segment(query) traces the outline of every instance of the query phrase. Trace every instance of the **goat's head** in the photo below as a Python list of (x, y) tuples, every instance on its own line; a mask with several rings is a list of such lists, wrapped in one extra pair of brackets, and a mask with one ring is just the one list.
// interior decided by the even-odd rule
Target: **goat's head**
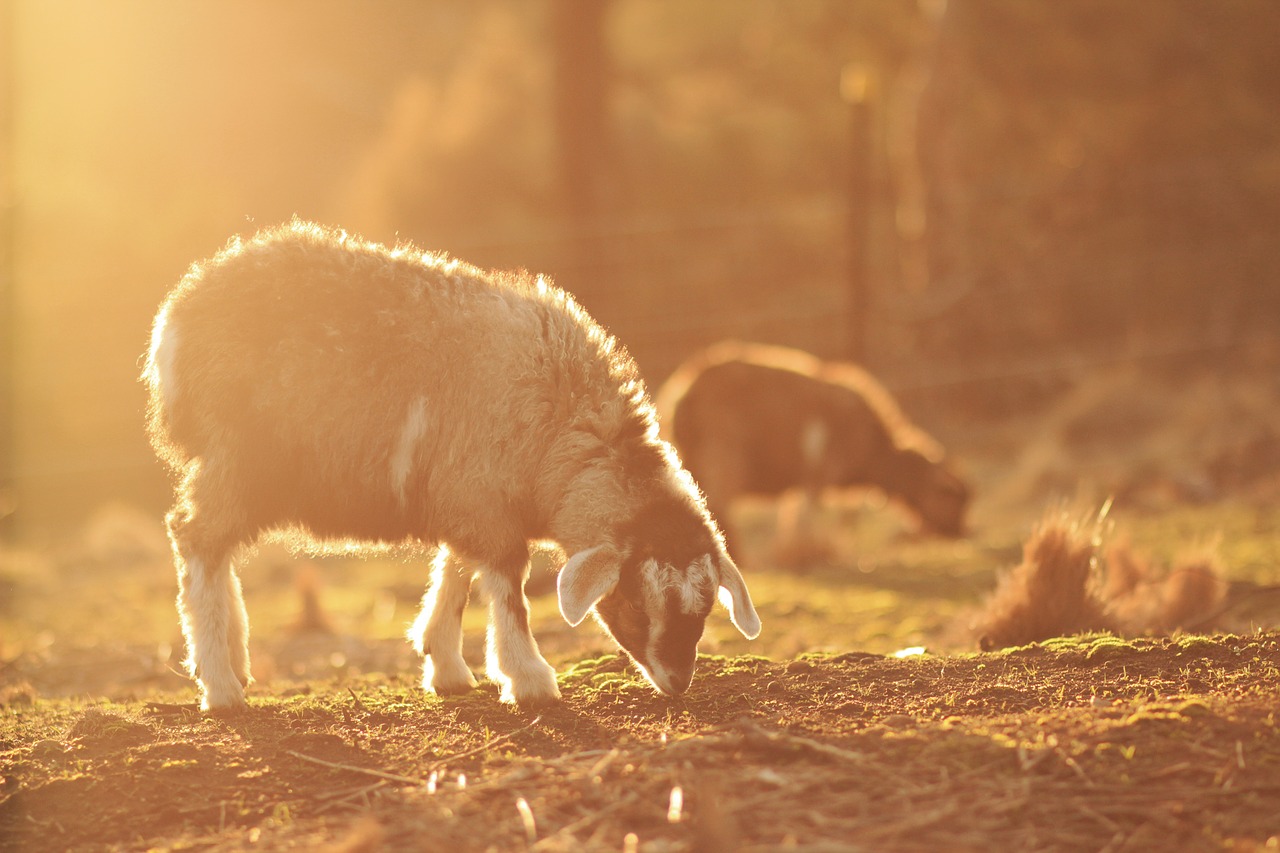
[(733, 624), (750, 640), (759, 635), (760, 623), (743, 578), (703, 515), (678, 500), (664, 500), (651, 504), (619, 532), (615, 542), (589, 548), (572, 556), (560, 573), (558, 585), (561, 614), (572, 625), (578, 625), (592, 609), (605, 628), (659, 692), (672, 696), (685, 692), (693, 676), (697, 647), (707, 618), (717, 597), (728, 607)]
[(899, 454), (900, 484), (905, 501), (915, 509), (924, 525), (929, 529), (945, 536), (958, 537), (964, 534), (966, 512), (970, 495), (968, 485), (941, 459), (932, 459), (915, 449), (906, 449)]

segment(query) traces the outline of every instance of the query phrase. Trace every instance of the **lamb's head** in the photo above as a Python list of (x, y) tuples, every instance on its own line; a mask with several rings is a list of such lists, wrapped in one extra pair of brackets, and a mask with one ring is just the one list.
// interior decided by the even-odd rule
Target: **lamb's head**
[(678, 497), (665, 497), (649, 503), (607, 543), (574, 553), (560, 573), (558, 585), (561, 614), (572, 625), (578, 625), (591, 611), (652, 684), (665, 695), (683, 694), (693, 677), (697, 647), (708, 616), (717, 597), (727, 606), (733, 624), (750, 640), (759, 635), (760, 624), (744, 580), (703, 513)]

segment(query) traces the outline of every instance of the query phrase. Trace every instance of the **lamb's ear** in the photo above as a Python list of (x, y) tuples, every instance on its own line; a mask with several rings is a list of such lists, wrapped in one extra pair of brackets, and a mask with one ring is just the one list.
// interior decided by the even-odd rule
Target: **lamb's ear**
[(720, 585), (719, 600), (729, 611), (732, 622), (747, 639), (755, 639), (761, 631), (761, 622), (751, 600), (745, 581), (737, 567), (727, 553), (722, 550), (719, 556)]
[(570, 558), (559, 573), (557, 582), (559, 606), (563, 618), (572, 626), (580, 624), (594, 605), (617, 585), (620, 574), (621, 558), (613, 548), (602, 545), (581, 551)]

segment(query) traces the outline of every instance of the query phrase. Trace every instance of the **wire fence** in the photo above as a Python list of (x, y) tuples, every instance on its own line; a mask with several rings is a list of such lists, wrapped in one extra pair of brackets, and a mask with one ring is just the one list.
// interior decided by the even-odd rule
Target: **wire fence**
[[(1003, 395), (1023, 404), (1029, 387), (1059, 389), (1093, 372), (1128, 363), (1154, 368), (1227, 359), (1248, 350), (1280, 350), (1280, 317), (1272, 316), (1275, 300), (1258, 298), (1275, 289), (1275, 243), (1265, 227), (1233, 217), (1215, 180), (1232, 169), (1199, 162), (1134, 179), (1136, 187), (1163, 186), (1220, 210), (1230, 226), (1198, 240), (1147, 239), (1138, 213), (1124, 212), (1080, 239), (1049, 233), (1002, 269), (977, 264), (936, 273), (923, 288), (904, 287), (897, 267), (899, 247), (889, 211), (881, 208), (868, 317), (851, 317), (844, 235), (848, 203), (834, 191), (788, 205), (706, 210), (693, 214), (603, 218), (587, 231), (552, 222), (500, 233), (476, 231), (441, 247), (460, 257), (528, 257), (530, 269), (548, 268), (630, 349), (653, 387), (693, 351), (727, 337), (797, 346), (825, 357), (840, 357), (856, 319), (870, 325), (868, 364), (892, 390), (917, 406), (959, 395), (989, 401)], [(16, 460), (19, 492), (42, 495), (37, 504), (88, 508), (120, 495), (147, 504), (163, 502), (167, 480), (142, 439), (141, 391), (134, 385), (113, 392), (129, 402), (110, 411), (85, 412), (106, 425), (92, 443), (51, 443)], [(1163, 292), (1145, 277), (1153, 270), (1173, 270), (1206, 290), (1218, 313), (1184, 309), (1180, 322), (1161, 326), (1142, 325)], [(1086, 287), (1135, 307), (1132, 313), (1081, 327), (1056, 328), (1050, 307), (1068, 304)], [(968, 188), (975, 198), (1025, 204), (1039, 197), (1031, 189), (1002, 185)], [(98, 320), (87, 305), (68, 307), (64, 334), (80, 335)], [(971, 352), (936, 346), (937, 334), (970, 339)], [(112, 374), (134, 383), (137, 353), (130, 353), (128, 364)], [(1014, 343), (991, 345), (1003, 335)]]
[[(697, 236), (714, 235), (716, 245), (777, 247), (779, 235), (804, 229), (839, 236), (845, 209), (838, 199), (828, 199), (791, 209), (723, 212), (684, 222), (615, 223), (574, 239), (608, 246), (588, 268), (561, 265), (587, 305), (612, 326), (658, 380), (695, 348), (732, 335), (805, 346), (829, 358), (839, 356), (851, 322), (860, 319), (876, 327), (869, 362), (887, 375), (890, 386), (918, 388), (997, 381), (1011, 376), (1077, 372), (1092, 366), (1128, 361), (1152, 362), (1219, 353), (1272, 342), (1280, 325), (1249, 312), (1250, 297), (1274, 285), (1275, 240), (1264, 228), (1224, 232), (1194, 241), (1151, 240), (1107, 247), (1106, 257), (1091, 256), (1099, 240), (1047, 241), (1020, 256), (1020, 267), (1002, 275), (964, 270), (939, 276), (922, 289), (902, 288), (885, 257), (879, 261), (867, 318), (851, 318), (842, 247), (834, 245), (823, 260), (809, 264), (793, 276), (779, 275), (779, 265), (708, 264)], [(943, 359), (894, 343), (895, 336), (909, 341), (918, 338), (923, 327), (984, 316), (986, 329), (1015, 329), (1030, 316), (1078, 300), (1084, 290), (1129, 309), (1078, 328), (1047, 329), (1050, 334), (1029, 333), (1022, 351), (997, 350), (992, 356), (945, 354)], [(1209, 314), (1195, 306), (1151, 308), (1166, 298), (1160, 278), (1172, 270), (1193, 281), (1185, 287), (1203, 289)], [(1036, 270), (1054, 263), (1076, 272), (1037, 278)], [(1183, 313), (1169, 328), (1151, 328), (1150, 317), (1175, 315)], [(1223, 259), (1238, 267), (1224, 272)]]

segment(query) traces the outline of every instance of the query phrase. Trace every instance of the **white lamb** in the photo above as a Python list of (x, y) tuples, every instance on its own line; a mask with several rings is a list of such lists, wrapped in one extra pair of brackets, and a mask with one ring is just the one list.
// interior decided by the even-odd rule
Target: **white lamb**
[(150, 388), (149, 431), (153, 447), (179, 478), (175, 505), (166, 518), (179, 578), (178, 606), (188, 647), (187, 667), (198, 681), (205, 710), (242, 708), (250, 677), (247, 616), (231, 557), (269, 531), (294, 531), (315, 542), (439, 544), (432, 581), (409, 637), (424, 656), (423, 686), (440, 694), (468, 690), (476, 683), (461, 654), (461, 618), (477, 571), (490, 603), (487, 674), (501, 685), (503, 701), (536, 704), (559, 698), (555, 676), (530, 633), (524, 587), (531, 544), (551, 540), (570, 555), (558, 578), (560, 613), (575, 626), (591, 611), (659, 692), (678, 695), (690, 685), (698, 641), (718, 591), (742, 634), (755, 638), (761, 627), (746, 587), (693, 480), (657, 432), (654, 412), (631, 357), (562, 290), (525, 274), (491, 273), (404, 245), (393, 249), (296, 220), (231, 244), (210, 260), (194, 264), (157, 312), (143, 378)]

